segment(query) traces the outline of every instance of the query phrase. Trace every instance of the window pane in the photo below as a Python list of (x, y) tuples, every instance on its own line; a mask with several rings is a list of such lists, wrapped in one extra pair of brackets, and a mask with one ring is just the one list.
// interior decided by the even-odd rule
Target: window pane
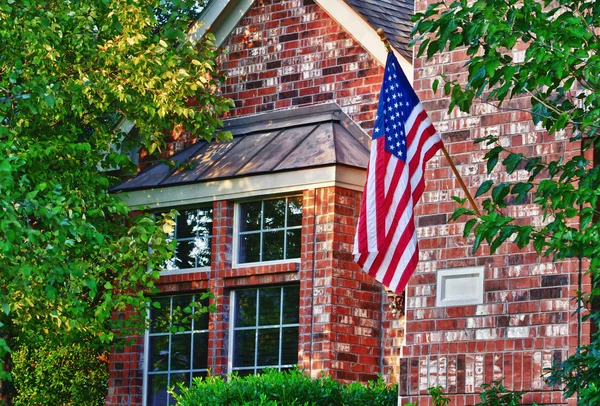
[(268, 200), (264, 201), (264, 229), (283, 228), (285, 225), (285, 219), (286, 203), (285, 199), (275, 199), (273, 200)]
[(168, 334), (163, 336), (151, 336), (149, 342), (150, 340), (149, 361), (149, 371), (168, 371), (169, 353), (169, 338)]
[(254, 366), (255, 342), (255, 330), (243, 330), (234, 332), (234, 365), (237, 367)]
[(170, 370), (182, 370), (191, 368), (191, 334), (178, 334), (172, 335), (171, 342), (171, 365)]
[(259, 318), (258, 325), (264, 326), (265, 325), (276, 325), (280, 324), (280, 320), (281, 288), (278, 287), (274, 288), (259, 289)]
[[(172, 374), (170, 377), (170, 383), (169, 388), (173, 387), (174, 393), (180, 394), (181, 392), (178, 385), (182, 384), (186, 387), (190, 386), (190, 373), (179, 373), (177, 374)], [(169, 404), (176, 404), (175, 399), (169, 394)]]
[(235, 327), (256, 326), (256, 289), (250, 290), (241, 290), (236, 293), (236, 305), (235, 303), (236, 314)]
[(194, 217), (194, 211), (188, 211), (180, 210), (180, 215), (176, 219), (176, 238), (180, 239), (181, 238), (187, 238), (192, 237), (195, 235), (193, 231), (194, 226), (193, 221)]
[(150, 327), (150, 333), (159, 332), (164, 332), (168, 331), (170, 320), (170, 297), (156, 298), (153, 302), (157, 302), (160, 306), (159, 308), (151, 307), (150, 316), (151, 320)]
[(301, 195), (300, 196), (288, 198), (287, 225), (288, 227), (297, 226), (301, 226), (302, 222), (302, 199)]
[(201, 305), (201, 307), (194, 308), (194, 330), (207, 330), (209, 321), (209, 312), (205, 309), (209, 304), (208, 300), (204, 300)]
[(192, 295), (184, 295), (180, 296), (174, 296), (172, 300), (172, 313), (174, 321), (174, 327), (181, 328), (186, 331), (190, 331), (192, 327), (192, 310), (190, 306), (193, 299)]
[(195, 369), (207, 369), (208, 347), (208, 333), (194, 333), (193, 361), (192, 368)]
[(273, 328), (271, 329), (262, 329), (258, 330), (258, 344), (257, 365), (262, 366), (275, 365), (279, 365), (279, 328)]
[(263, 233), (263, 256), (262, 260), (264, 261), (279, 260), (284, 259), (284, 252), (283, 248), (284, 244), (284, 231), (268, 232)]
[(253, 233), (240, 236), (240, 248), (239, 263), (243, 263), (260, 262), (260, 233)]
[(301, 232), (300, 228), (295, 230), (291, 230), (287, 231), (287, 239), (286, 243), (287, 243), (286, 259), (296, 258), (300, 258), (301, 250)]
[(241, 205), (240, 231), (245, 231), (260, 230), (261, 226), (261, 210), (262, 202), (251, 202), (242, 204)]
[(195, 259), (192, 255), (192, 251), (194, 246), (194, 242), (189, 240), (179, 241), (176, 248), (176, 258), (175, 267), (178, 269), (186, 269), (195, 267)]
[(168, 401), (168, 396), (167, 389), (168, 384), (167, 379), (168, 375), (164, 374), (157, 375), (148, 375), (147, 398), (147, 404), (150, 406), (162, 406), (166, 405)]
[(193, 246), (191, 251), (190, 256), (195, 259), (196, 263), (196, 267), (201, 267), (210, 266), (211, 252), (212, 238), (207, 236), (197, 236), (193, 241)]
[(283, 288), (283, 315), (282, 320), (283, 324), (295, 324), (299, 322), (299, 286), (289, 286)]
[(282, 354), (281, 365), (294, 365), (298, 363), (298, 327), (287, 327), (282, 329)]

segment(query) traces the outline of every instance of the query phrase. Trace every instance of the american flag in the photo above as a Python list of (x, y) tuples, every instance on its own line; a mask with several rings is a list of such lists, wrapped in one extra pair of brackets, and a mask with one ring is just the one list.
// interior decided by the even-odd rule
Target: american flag
[(413, 209), (423, 193), (425, 164), (443, 145), (440, 137), (432, 124), (393, 53), (389, 53), (387, 60), (372, 140), (370, 158), (357, 231), (354, 246), (354, 259), (365, 271), (396, 293), (402, 292), (416, 268), (418, 261), (418, 248)]

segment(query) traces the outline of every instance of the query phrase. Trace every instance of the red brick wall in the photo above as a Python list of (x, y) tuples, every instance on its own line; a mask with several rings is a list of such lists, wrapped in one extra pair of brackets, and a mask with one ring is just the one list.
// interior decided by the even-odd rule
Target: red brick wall
[[(430, 404), (429, 397), (422, 396), (428, 387), (440, 385), (451, 396), (454, 405), (471, 405), (477, 403), (481, 384), (504, 378), (504, 385), (511, 389), (528, 391), (524, 403), (564, 404), (560, 391), (546, 386), (541, 377), (544, 369), (566, 357), (576, 343), (577, 321), (573, 314), (576, 302), (572, 301), (577, 284), (577, 262), (553, 262), (536, 254), (531, 246), (521, 251), (513, 244), (506, 244), (493, 256), (486, 245), (474, 256), (471, 251), (474, 240), (462, 238), (463, 222), (446, 223), (456, 205), (451, 199), (452, 195), (464, 196), (445, 159), (438, 156), (428, 163), (427, 189), (417, 210), (418, 231), (421, 262), (407, 290), (406, 341), (401, 362), (400, 396), (402, 403), (419, 401), (423, 405)], [(544, 155), (551, 159), (577, 153), (578, 145), (569, 145), (564, 134), (550, 136), (535, 127), (529, 115), (515, 109), (528, 107), (528, 98), (517, 98), (506, 104), (507, 110), (499, 111), (487, 104), (474, 104), (470, 115), (457, 112), (447, 113), (448, 98), (431, 92), (431, 82), (442, 74), (454, 79), (464, 80), (467, 57), (463, 49), (438, 55), (428, 62), (423, 58), (415, 60), (415, 88), (472, 194), (487, 177), (484, 157), (487, 147), (472, 144), (475, 138), (488, 134), (498, 135), (503, 146), (527, 156)], [(483, 305), (435, 308), (436, 270), (475, 265), (485, 267), (484, 301)], [(522, 204), (511, 204), (505, 212), (525, 223), (539, 225), (544, 221), (542, 214), (530, 200)], [(491, 175), (492, 179), (514, 181), (526, 175), (521, 170), (509, 176), (498, 167)], [(432, 0), (417, 1), (417, 10), (424, 10)]]
[(259, 0), (254, 4), (222, 46), (229, 52), (220, 59), (220, 65), (228, 77), (223, 93), (235, 101), (236, 106), (231, 113), (233, 117), (280, 109), (284, 109), (333, 101), (337, 102), (349, 116), (362, 125), (365, 130), (372, 128), (383, 70), (379, 63), (317, 5), (308, 0)]

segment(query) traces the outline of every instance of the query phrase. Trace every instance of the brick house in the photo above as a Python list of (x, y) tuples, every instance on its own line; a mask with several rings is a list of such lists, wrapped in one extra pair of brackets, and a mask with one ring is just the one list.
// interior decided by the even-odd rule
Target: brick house
[[(471, 115), (446, 112), (448, 99), (430, 91), (430, 82), (441, 74), (460, 75), (467, 57), (460, 49), (431, 59), (412, 59), (408, 41), (413, 4), (389, 0), (212, 0), (206, 8), (194, 36), (210, 30), (227, 53), (218, 62), (228, 78), (222, 92), (237, 103), (225, 125), (234, 135), (233, 142), (208, 144), (181, 137), (168, 140), (173, 160), (190, 164), (176, 170), (157, 163), (117, 187), (114, 192), (125, 192), (131, 207), (147, 206), (158, 212), (175, 207), (180, 212), (174, 237), (178, 242), (177, 256), (166, 268), (160, 281), (162, 312), (199, 299), (208, 288), (216, 297), (217, 312), (196, 320), (176, 335), (154, 326), (134, 345), (111, 355), (108, 405), (167, 405), (166, 385), (208, 374), (254, 373), (267, 366), (283, 369), (298, 364), (314, 377), (324, 372), (341, 381), (367, 381), (381, 374), (389, 382), (399, 382), (399, 402), (417, 401), (429, 405), (426, 388), (441, 385), (457, 405), (474, 405), (480, 384), (504, 378), (506, 387), (532, 392), (525, 399), (543, 404), (565, 404), (559, 390), (543, 385), (541, 370), (564, 358), (577, 342), (578, 326), (571, 299), (577, 285), (577, 263), (553, 263), (532, 252), (507, 245), (493, 256), (483, 250), (473, 256), (470, 240), (462, 238), (463, 223), (447, 223), (455, 205), (450, 196), (463, 194), (445, 159), (439, 155), (429, 160), (425, 193), (416, 210), (421, 262), (403, 298), (392, 295), (353, 263), (351, 253), (368, 159), (369, 135), (373, 125), (386, 51), (375, 31), (384, 28), (403, 66), (464, 178), (473, 192), (485, 178), (484, 150), (471, 140), (489, 132), (500, 134), (502, 142), (525, 154), (569, 154), (567, 139), (551, 138), (534, 127), (528, 115), (518, 111), (498, 112), (485, 105), (476, 105)], [(510, 205), (512, 215), (534, 223), (542, 220), (534, 204)], [(426, 8), (428, 1), (418, 0), (416, 9)], [(512, 101), (522, 107), (526, 100)]]

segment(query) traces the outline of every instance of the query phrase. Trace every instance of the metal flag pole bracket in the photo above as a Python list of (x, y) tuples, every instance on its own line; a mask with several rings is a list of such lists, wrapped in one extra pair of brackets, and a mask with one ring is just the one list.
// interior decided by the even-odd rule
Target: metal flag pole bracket
[[(452, 170), (465, 194), (477, 216), (481, 217), (481, 214), (460, 173), (458, 171), (451, 157), (446, 149), (444, 145), (442, 145), (441, 150), (449, 163)], [(389, 41), (385, 33), (383, 28), (378, 28), (377, 33), (384, 44), (388, 53), (392, 53), (393, 51)]]

